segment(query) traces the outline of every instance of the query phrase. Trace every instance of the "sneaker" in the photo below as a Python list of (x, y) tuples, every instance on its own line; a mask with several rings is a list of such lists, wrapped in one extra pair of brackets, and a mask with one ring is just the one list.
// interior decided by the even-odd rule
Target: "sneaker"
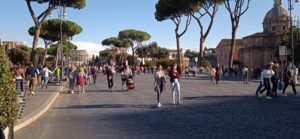
[(287, 97), (288, 95), (287, 94), (283, 94), (281, 95)]
[(161, 103), (158, 103), (157, 106), (159, 108), (162, 106)]
[(176, 104), (181, 105), (183, 103), (180, 101)]
[(172, 101), (172, 104), (175, 105), (176, 104), (175, 101)]
[(273, 98), (269, 96), (267, 96), (266, 99), (270, 99), (269, 100)]
[(294, 97), (300, 97), (300, 94), (298, 93), (294, 95), (296, 96)]
[(74, 91), (71, 91), (71, 94), (74, 94)]
[(33, 95), (34, 97), (35, 94), (32, 90), (31, 95)]
[(261, 93), (258, 93), (258, 97), (261, 98), (262, 97)]

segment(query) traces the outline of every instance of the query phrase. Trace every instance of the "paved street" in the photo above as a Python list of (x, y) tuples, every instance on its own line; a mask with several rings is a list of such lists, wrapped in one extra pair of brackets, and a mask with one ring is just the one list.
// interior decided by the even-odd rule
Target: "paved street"
[(156, 108), (156, 93), (153, 92), (153, 80), (150, 75), (135, 78), (136, 91), (124, 92), (120, 91), (120, 79), (116, 79), (115, 92), (107, 92), (107, 87), (106, 82), (103, 78), (98, 82), (97, 86), (89, 86), (86, 94), (61, 94), (51, 109), (40, 119), (29, 126), (22, 129), (16, 133), (16, 139), (120, 139), (174, 139), (193, 138), (197, 139), (202, 138), (244, 138), (273, 138), (277, 139), (286, 138), (290, 139), (295, 138), (300, 138), (300, 107), (300, 98), (295, 98), (291, 93), (291, 89), (289, 88), (289, 97), (281, 97), (277, 99), (269, 100), (254, 97), (254, 91), (258, 83), (252, 83), (245, 85), (241, 82), (224, 81), (219, 85), (210, 85), (208, 80), (183, 79), (181, 81), (183, 104), (179, 106), (171, 105), (171, 96), (169, 84), (167, 86), (167, 91), (162, 94), (162, 108)]

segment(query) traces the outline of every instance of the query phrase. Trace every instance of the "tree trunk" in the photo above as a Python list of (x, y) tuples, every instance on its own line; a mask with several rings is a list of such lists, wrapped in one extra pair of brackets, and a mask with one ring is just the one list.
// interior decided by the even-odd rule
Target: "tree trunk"
[(229, 65), (232, 69), (233, 65), (234, 57), (233, 59), (234, 56), (234, 50), (236, 42), (236, 33), (237, 27), (232, 27), (232, 38), (231, 43), (230, 54), (229, 61)]
[(48, 43), (45, 42), (45, 48), (44, 55), (43, 59), (42, 64), (45, 65), (45, 63), (47, 55)]
[(181, 68), (182, 68), (183, 63), (182, 65), (182, 59), (180, 49), (180, 38), (178, 34), (176, 32), (176, 39), (177, 53), (177, 61)]
[(30, 60), (34, 65), (35, 63), (36, 48), (38, 47), (38, 42), (40, 34), (41, 26), (42, 28), (41, 24), (37, 26), (33, 40), (32, 48), (31, 57), (30, 55)]
[(200, 37), (200, 41), (199, 50), (198, 62), (201, 63), (201, 62), (204, 58), (204, 54), (203, 49), (206, 38)]
[(14, 139), (14, 122), (13, 122), (9, 124), (9, 137), (7, 138), (11, 139)]

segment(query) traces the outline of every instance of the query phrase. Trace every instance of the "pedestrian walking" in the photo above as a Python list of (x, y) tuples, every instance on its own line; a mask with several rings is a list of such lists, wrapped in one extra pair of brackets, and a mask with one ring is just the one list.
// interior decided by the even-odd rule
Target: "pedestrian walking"
[(248, 84), (249, 80), (249, 70), (248, 66), (244, 66), (243, 71), (243, 78), (244, 84)]
[(17, 65), (15, 69), (15, 73), (14, 71), (15, 76), (16, 88), (17, 90), (21, 90), (23, 93), (24, 89), (24, 84), (25, 72), (21, 65)]
[(287, 94), (285, 93), (288, 86), (291, 85), (295, 96), (298, 97), (300, 97), (300, 94), (297, 93), (294, 80), (293, 81), (293, 76), (294, 72), (293, 67), (291, 62), (289, 62), (288, 65), (285, 70), (285, 75), (284, 80), (285, 86), (283, 90), (283, 96), (287, 96)]
[(35, 95), (35, 85), (37, 80), (37, 76), (39, 73), (37, 69), (36, 69), (32, 63), (30, 63), (30, 65), (26, 70), (26, 79), (29, 80), (29, 91), (31, 95)]
[(83, 67), (79, 67), (79, 70), (77, 71), (79, 71), (77, 76), (77, 80), (75, 81), (77, 81), (78, 89), (78, 93), (85, 93), (85, 82), (86, 74), (84, 72), (84, 68)]
[(74, 92), (75, 87), (76, 83), (76, 80), (78, 75), (78, 71), (77, 71), (75, 66), (73, 65), (71, 65), (69, 75), (69, 91), (72, 95)]
[(109, 64), (106, 68), (106, 72), (108, 85), (109, 91), (112, 92), (113, 90), (114, 80), (114, 76), (115, 72), (116, 72), (114, 67), (113, 64), (114, 63), (109, 63)]
[(157, 68), (155, 75), (154, 88), (154, 90), (157, 94), (157, 102), (158, 100), (157, 106), (158, 108), (162, 106), (161, 102), (160, 101), (161, 95), (163, 91), (164, 89), (165, 91), (165, 83), (166, 85), (165, 75), (161, 65), (158, 65)]
[(60, 83), (61, 75), (61, 70), (59, 66), (58, 66), (55, 71), (56, 81), (57, 79), (57, 85), (61, 84)]
[(133, 75), (133, 73), (129, 65), (124, 64), (123, 67), (123, 71), (121, 73), (122, 86), (123, 90), (127, 90), (128, 88), (127, 89), (128, 78)]
[(219, 63), (218, 65), (217, 63), (215, 76), (216, 82), (217, 86), (219, 83), (221, 70)]
[(94, 86), (96, 84), (97, 76), (97, 71), (98, 71), (96, 66), (95, 66), (91, 69), (92, 75)]
[(92, 85), (92, 72), (90, 67), (86, 67), (86, 73), (84, 74), (88, 75), (86, 77), (86, 86), (87, 84)]
[(212, 66), (210, 71), (211, 79), (210, 83), (213, 84), (215, 84), (216, 74), (216, 70), (214, 66)]
[(55, 72), (51, 71), (50, 71), (46, 65), (44, 65), (42, 71), (41, 69), (41, 74), (43, 81), (42, 86), (41, 84), (41, 89), (44, 90), (48, 88), (49, 75)]
[[(174, 63), (171, 68), (169, 73), (171, 85), (172, 100), (172, 104), (180, 104), (182, 103), (180, 97), (180, 84), (179, 80), (181, 75), (181, 70), (179, 66), (175, 63)], [(176, 99), (175, 97), (176, 95)], [(177, 98), (177, 102), (176, 100)]]
[(260, 97), (261, 97), (261, 94), (265, 91), (267, 91), (266, 98), (267, 99), (272, 99), (271, 80), (270, 82), (271, 77), (275, 75), (274, 71), (272, 70), (273, 66), (270, 64), (268, 64), (265, 70), (262, 73), (260, 82), (261, 81), (263, 83), (264, 87), (264, 89), (260, 91), (261, 92), (257, 95)]
[(274, 74), (271, 78), (272, 86), (272, 95), (276, 98), (278, 97), (277, 92), (278, 88), (279, 76), (279, 66), (278, 62), (274, 62), (274, 64), (273, 68)]
[(185, 78), (187, 78), (188, 77), (189, 79), (189, 68), (187, 67), (185, 67)]

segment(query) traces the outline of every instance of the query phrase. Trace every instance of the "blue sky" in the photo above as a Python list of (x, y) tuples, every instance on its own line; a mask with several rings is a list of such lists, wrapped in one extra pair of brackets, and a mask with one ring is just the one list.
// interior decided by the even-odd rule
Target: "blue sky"
[[(82, 26), (84, 30), (80, 35), (74, 37), (73, 41), (80, 45), (80, 49), (87, 49), (91, 51), (96, 51), (103, 48), (101, 45), (101, 41), (106, 38), (113, 36), (117, 36), (120, 30), (129, 29), (136, 29), (148, 32), (153, 37), (147, 43), (154, 41), (157, 41), (161, 46), (169, 48), (175, 48), (176, 44), (174, 32), (174, 23), (170, 21), (157, 22), (154, 17), (156, 0), (87, 0), (87, 7), (81, 10), (67, 9), (67, 19), (75, 22)], [(32, 37), (28, 35), (27, 30), (33, 23), (24, 0), (4, 0), (0, 9), (0, 15), (1, 19), (0, 24), (0, 38), (3, 40), (14, 40), (24, 42), (30, 46), (32, 43)], [(252, 0), (249, 11), (242, 17), (237, 37), (241, 37), (262, 31), (262, 22), (265, 15), (273, 6), (273, 0)], [(211, 48), (216, 46), (222, 38), (230, 38), (231, 30), (230, 20), (226, 10), (223, 6), (221, 6), (217, 16), (212, 30), (207, 40), (205, 45)], [(181, 46), (185, 49), (198, 49), (199, 41), (199, 28), (195, 22), (193, 21), (187, 33), (181, 38)], [(300, 3), (295, 5), (294, 15), (298, 17), (300, 16)], [(46, 7), (36, 4), (35, 4), (34, 8), (38, 13)], [(282, 0), (283, 4), (283, 7), (287, 9), (287, 0)], [(53, 12), (53, 16), (57, 16), (57, 12)], [(39, 46), (43, 46), (42, 40)]]

